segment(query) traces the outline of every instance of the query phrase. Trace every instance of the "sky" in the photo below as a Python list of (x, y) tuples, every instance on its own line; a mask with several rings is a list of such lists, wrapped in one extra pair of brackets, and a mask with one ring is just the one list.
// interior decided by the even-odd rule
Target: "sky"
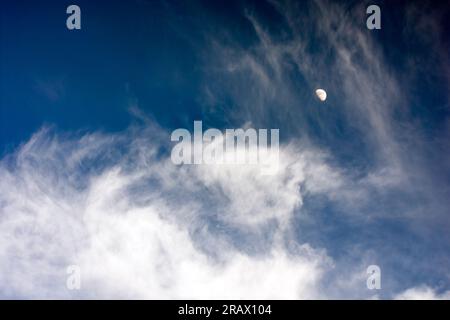
[[(164, 1), (160, 0), (92, 1), (12, 1), (1, 4), (0, 71), (0, 298), (125, 299), (450, 299), (450, 39), (448, 35), (450, 15), (449, 1)], [(251, 166), (205, 165), (175, 165), (171, 160), (171, 132), (179, 127), (193, 131), (194, 121), (202, 121), (204, 129), (251, 128), (280, 129), (279, 172), (268, 177)], [(73, 3), (81, 8), (81, 30), (66, 29), (66, 8)], [(373, 3), (381, 8), (381, 30), (366, 28), (366, 8)], [(377, 264), (381, 272), (381, 289), (370, 290), (367, 286), (367, 267)], [(79, 266), (81, 287), (73, 291), (67, 287), (68, 266)], [(327, 90), (327, 101), (321, 102), (314, 94), (317, 87)]]

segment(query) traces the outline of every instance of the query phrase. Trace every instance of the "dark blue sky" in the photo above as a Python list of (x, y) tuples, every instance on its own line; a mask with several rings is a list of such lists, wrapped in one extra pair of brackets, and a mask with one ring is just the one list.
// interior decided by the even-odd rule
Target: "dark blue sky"
[[(208, 57), (211, 36), (220, 41), (228, 41), (243, 48), (252, 46), (257, 40), (253, 26), (243, 17), (242, 12), (256, 12), (274, 37), (288, 37), (280, 15), (268, 4), (251, 1), (195, 1), (188, 4), (175, 1), (137, 1), (79, 2), (82, 12), (82, 30), (70, 31), (65, 28), (65, 9), (70, 2), (45, 1), (41, 2), (18, 1), (3, 4), (1, 36), (1, 127), (0, 144), (3, 153), (10, 151), (44, 124), (54, 124), (62, 130), (99, 129), (114, 131), (125, 129), (133, 119), (129, 111), (130, 106), (137, 105), (162, 126), (172, 128), (190, 126), (193, 120), (201, 118), (211, 126), (222, 127), (237, 121), (233, 117), (234, 108), (241, 108), (223, 91), (220, 109), (211, 113), (202, 96), (205, 83), (210, 82), (212, 86), (221, 86), (221, 78), (214, 83), (205, 74), (215, 62), (215, 56)], [(427, 54), (429, 47), (405, 31), (406, 2), (383, 3), (383, 29), (379, 31), (363, 31), (378, 42), (389, 64), (400, 77), (406, 77), (413, 95), (409, 104), (409, 115), (419, 122), (424, 133), (430, 141), (439, 138), (446, 129), (448, 114), (447, 79), (445, 73), (430, 72), (428, 67), (421, 68), (416, 65), (434, 65), (435, 56)], [(366, 146), (340, 113), (327, 111), (326, 117), (332, 117), (335, 132), (321, 131), (314, 119), (316, 113), (307, 113), (305, 122), (311, 137), (331, 148), (338, 144), (344, 160), (353, 156), (353, 152), (345, 149), (343, 142), (350, 141), (349, 149), (357, 145), (363, 150)], [(296, 132), (283, 123), (285, 114), (271, 114), (269, 122), (275, 127), (286, 126), (282, 138)], [(441, 21), (449, 21), (445, 1), (433, 3), (434, 11), (443, 11)], [(309, 52), (325, 50), (318, 37), (311, 39)], [(345, 5), (349, 13), (365, 7), (358, 1), (349, 1)], [(291, 73), (292, 83), (303, 86), (307, 83), (301, 74)], [(442, 34), (442, 49), (449, 49), (448, 39)], [(306, 10), (309, 2), (298, 2), (299, 10)], [(333, 59), (334, 53), (330, 50), (325, 59)], [(315, 32), (314, 27), (306, 27), (307, 32)], [(360, 24), (363, 29), (366, 20), (361, 19)]]

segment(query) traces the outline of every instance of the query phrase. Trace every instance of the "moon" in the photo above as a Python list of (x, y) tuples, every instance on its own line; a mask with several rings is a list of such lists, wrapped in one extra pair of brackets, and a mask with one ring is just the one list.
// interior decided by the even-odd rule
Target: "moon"
[(322, 102), (326, 100), (327, 96), (327, 94), (325, 90), (321, 89), (317, 89), (315, 92), (317, 97), (318, 97), (321, 102), (322, 100)]

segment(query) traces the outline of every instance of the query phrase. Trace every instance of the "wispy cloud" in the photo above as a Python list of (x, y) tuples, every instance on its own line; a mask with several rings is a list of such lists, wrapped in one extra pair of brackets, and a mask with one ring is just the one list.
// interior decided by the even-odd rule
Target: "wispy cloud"
[[(0, 166), (1, 212), (1, 293), (5, 297), (72, 297), (201, 298), (309, 298), (318, 297), (317, 285), (323, 271), (331, 266), (331, 261), (322, 250), (317, 250), (308, 245), (294, 242), (289, 223), (296, 208), (303, 204), (299, 185), (306, 182), (311, 193), (334, 183), (315, 176), (314, 170), (328, 170), (320, 157), (300, 152), (301, 159), (292, 158), (296, 155), (288, 146), (282, 149), (280, 174), (267, 179), (258, 175), (251, 166), (206, 168), (199, 166), (178, 167), (171, 163), (170, 158), (157, 151), (166, 144), (154, 139), (158, 127), (147, 127), (113, 135), (97, 133), (79, 136), (58, 134), (45, 127), (14, 153), (3, 159)], [(69, 292), (65, 286), (65, 268), (72, 264), (80, 265), (82, 272), (82, 291)]]
[[(357, 229), (362, 233), (354, 239), (361, 244), (345, 247), (363, 260), (368, 251), (376, 252), (373, 259), (391, 265), (402, 265), (391, 256), (399, 255), (415, 265), (416, 270), (438, 270), (439, 275), (448, 285), (449, 273), (441, 265), (448, 265), (448, 258), (444, 252), (450, 245), (445, 229), (449, 227), (448, 210), (448, 168), (441, 156), (449, 152), (446, 144), (426, 136), (426, 121), (413, 113), (417, 110), (417, 91), (426, 89), (414, 80), (420, 70), (431, 70), (425, 77), (439, 78), (440, 82), (433, 93), (448, 102), (445, 70), (448, 63), (447, 50), (438, 39), (442, 33), (440, 21), (442, 13), (435, 17), (432, 9), (423, 10), (413, 3), (405, 7), (409, 23), (403, 34), (405, 42), (416, 41), (433, 52), (429, 58), (424, 59), (424, 50), (391, 59), (375, 34), (364, 27), (365, 17), (365, 3), (355, 3), (349, 6), (329, 1), (313, 1), (305, 3), (290, 1), (269, 1), (275, 11), (269, 18), (263, 10), (243, 9), (248, 24), (244, 41), (240, 35), (227, 33), (210, 35), (210, 50), (205, 55), (212, 66), (206, 69), (205, 90), (210, 100), (221, 108), (208, 107), (232, 123), (249, 120), (258, 125), (279, 124), (282, 135), (286, 140), (300, 140), (327, 153), (331, 163), (337, 163), (330, 172), (322, 172), (319, 176), (331, 176), (345, 172), (345, 179), (333, 180), (334, 186), (324, 192), (341, 214), (338, 220), (341, 228)], [(419, 68), (394, 65), (402, 57), (407, 60), (411, 57), (425, 61), (425, 65)], [(325, 107), (314, 101), (313, 92), (318, 87), (324, 87), (329, 95)], [(408, 255), (398, 242), (411, 237), (417, 242), (414, 255)], [(378, 225), (401, 225), (402, 232), (396, 236)], [(389, 290), (397, 290), (409, 285), (398, 280)], [(446, 108), (448, 115), (448, 105), (430, 105), (430, 101), (420, 100), (431, 108)], [(426, 255), (435, 262), (416, 261), (420, 255)], [(429, 23), (435, 32), (428, 36), (424, 30)], [(426, 250), (439, 240), (438, 251)], [(329, 250), (339, 252), (343, 243)], [(444, 129), (439, 133), (448, 138), (448, 130)], [(309, 214), (318, 214), (316, 210), (307, 207)], [(313, 226), (322, 227), (328, 223), (323, 221)], [(248, 40), (249, 29), (254, 35)], [(318, 201), (307, 197), (306, 202)], [(390, 240), (381, 236), (386, 232)], [(336, 240), (329, 238), (328, 245)]]
[(432, 288), (425, 286), (419, 286), (421, 287), (416, 287), (408, 289), (401, 293), (395, 296), (395, 299), (400, 300), (450, 300), (450, 291), (444, 292), (440, 294), (435, 292)]

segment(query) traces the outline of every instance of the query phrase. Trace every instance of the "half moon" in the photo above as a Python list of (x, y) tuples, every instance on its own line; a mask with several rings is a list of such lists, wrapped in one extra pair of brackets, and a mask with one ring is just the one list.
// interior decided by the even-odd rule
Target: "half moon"
[(321, 89), (317, 89), (315, 92), (320, 101), (322, 101), (322, 102), (326, 100), (327, 96), (327, 94), (325, 90)]

